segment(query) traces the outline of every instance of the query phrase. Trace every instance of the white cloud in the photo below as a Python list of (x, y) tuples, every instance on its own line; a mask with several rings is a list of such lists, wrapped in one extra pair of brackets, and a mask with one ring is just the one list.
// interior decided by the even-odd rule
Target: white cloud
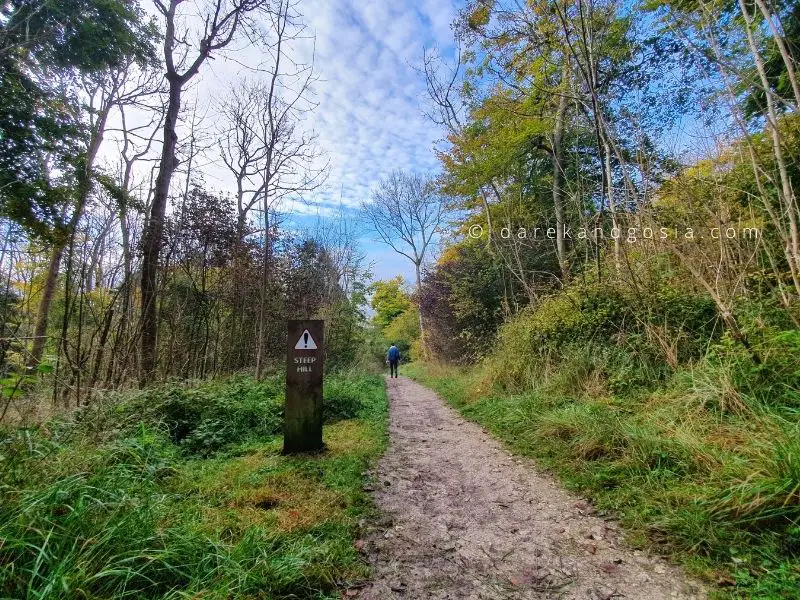
[(422, 115), (421, 107), (425, 86), (418, 69), (421, 62), (423, 48), (436, 43), (444, 47), (453, 44), (449, 24), (455, 16), (455, 9), (449, 0), (429, 0), (422, 2), (386, 2), (371, 0), (310, 0), (300, 6), (310, 27), (316, 34), (316, 66), (321, 79), (316, 85), (320, 105), (310, 123), (320, 136), (320, 145), (332, 161), (329, 185), (319, 194), (328, 202), (341, 200), (345, 205), (354, 206), (368, 198), (369, 191), (379, 179), (395, 168), (423, 171), (433, 171), (437, 165), (431, 149), (435, 140), (441, 137), (441, 132)]
[[(312, 202), (355, 207), (369, 196), (370, 191), (381, 178), (396, 168), (422, 172), (434, 171), (438, 166), (431, 147), (443, 133), (422, 115), (425, 90), (424, 80), (417, 69), (421, 66), (423, 48), (437, 45), (445, 50), (453, 45), (449, 26), (456, 14), (454, 0), (407, 0), (403, 2), (386, 2), (382, 0), (302, 0), (297, 7), (314, 38), (295, 46), (293, 51), (299, 62), (308, 62), (314, 52), (315, 70), (319, 78), (313, 88), (318, 107), (307, 119), (305, 126), (319, 134), (318, 144), (329, 163), (329, 177), (325, 186), (313, 193)], [(200, 97), (213, 106), (240, 77), (254, 77), (241, 64), (257, 65), (259, 61), (258, 50), (245, 48), (234, 53), (235, 60), (212, 61), (203, 72)], [(210, 167), (209, 178), (224, 188), (228, 177), (221, 165)]]

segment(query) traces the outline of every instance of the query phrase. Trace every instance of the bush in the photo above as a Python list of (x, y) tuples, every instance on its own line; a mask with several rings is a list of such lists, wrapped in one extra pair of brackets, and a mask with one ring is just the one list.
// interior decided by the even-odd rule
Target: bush
[(708, 361), (717, 368), (727, 368), (731, 373), (733, 387), (746, 397), (768, 406), (790, 407), (793, 413), (800, 408), (800, 330), (780, 331), (767, 329), (750, 333), (749, 338), (753, 353), (758, 357), (759, 362), (755, 362), (751, 353), (726, 335), (713, 347)]
[(241, 377), (223, 382), (206, 383), (195, 387), (174, 384), (150, 389), (137, 394), (115, 407), (114, 412), (124, 424), (139, 420), (153, 427), (163, 425), (167, 430), (170, 439), (186, 453), (206, 456), (226, 449), (234, 444), (267, 437), (280, 433), (282, 428), (283, 392), (276, 377), (260, 383), (250, 378)]
[[(419, 321), (419, 312), (416, 308), (412, 306), (392, 320), (383, 330), (383, 336), (388, 343), (395, 343), (400, 351), (402, 361), (407, 362), (410, 360), (419, 358), (421, 355), (414, 351), (414, 346), (420, 336)], [(385, 357), (386, 348), (383, 348), (384, 356)]]
[(576, 285), (529, 308), (500, 328), (497, 347), (488, 360), (499, 382), (510, 388), (526, 389), (536, 382), (540, 384), (553, 372), (570, 371), (575, 377), (561, 377), (568, 384), (559, 390), (572, 395), (583, 387), (580, 378), (595, 378), (603, 381), (610, 392), (627, 393), (641, 387), (648, 389), (665, 381), (682, 362), (701, 356), (715, 332), (715, 310), (713, 302), (703, 297), (689, 295), (663, 285), (642, 298), (613, 283)]

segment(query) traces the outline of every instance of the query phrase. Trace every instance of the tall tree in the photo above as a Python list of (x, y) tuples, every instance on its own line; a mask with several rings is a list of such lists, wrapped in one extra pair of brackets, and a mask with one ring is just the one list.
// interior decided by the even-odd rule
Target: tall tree
[[(313, 60), (308, 64), (299, 64), (291, 55), (291, 46), (305, 35), (305, 27), (291, 0), (280, 0), (271, 13), (271, 28), (274, 35), (269, 64), (261, 65), (267, 75), (261, 80), (241, 83), (221, 106), (225, 119), (220, 147), (222, 160), (235, 179), (240, 247), (244, 249), (244, 235), (251, 211), (261, 209), (263, 240), (262, 272), (259, 300), (259, 317), (256, 352), (256, 375), (262, 377), (265, 361), (264, 346), (266, 337), (268, 296), (271, 292), (272, 236), (274, 213), (285, 197), (298, 197), (319, 187), (325, 180), (327, 165), (319, 166), (315, 164), (319, 154), (316, 145), (316, 134), (302, 129), (302, 118), (317, 106), (311, 99), (311, 86), (315, 79)], [(241, 306), (235, 311), (234, 320), (240, 322)], [(240, 289), (242, 283), (237, 275), (234, 285)], [(237, 274), (242, 275), (242, 268), (236, 268)]]
[(90, 144), (91, 128), (87, 126), (88, 111), (85, 105), (86, 97), (75, 84), (88, 80), (91, 85), (101, 85), (110, 71), (117, 71), (134, 57), (143, 60), (149, 55), (152, 31), (136, 2), (129, 0), (15, 0), (3, 3), (0, 9), (0, 210), (41, 238), (52, 239), (63, 225), (63, 205), (74, 193)]
[(268, 0), (215, 0), (198, 16), (203, 25), (196, 48), (190, 48), (186, 40), (191, 37), (188, 31), (178, 32), (181, 22), (178, 9), (183, 0), (154, 1), (164, 25), (163, 55), (168, 85), (167, 107), (164, 121), (161, 154), (153, 195), (142, 243), (143, 251), (141, 282), (141, 356), (140, 385), (145, 385), (153, 379), (156, 367), (157, 317), (157, 281), (159, 266), (159, 255), (163, 241), (165, 213), (173, 175), (177, 166), (176, 151), (178, 140), (178, 124), (184, 88), (200, 71), (203, 64), (214, 54), (224, 50), (240, 33), (248, 34), (253, 44), (258, 42), (257, 18), (268, 10)]
[(48, 316), (64, 251), (82, 215), (97, 177), (94, 165), (112, 109), (131, 99), (131, 91), (124, 86), (136, 63), (143, 65), (152, 59), (153, 30), (135, 2), (125, 1), (72, 0), (65, 2), (12, 2), (4, 5), (4, 19), (0, 25), (1, 62), (0, 121), (0, 209), (25, 226), (27, 230), (49, 244), (50, 254), (33, 334), (33, 343), (28, 362), (33, 367), (40, 361), (47, 338)]

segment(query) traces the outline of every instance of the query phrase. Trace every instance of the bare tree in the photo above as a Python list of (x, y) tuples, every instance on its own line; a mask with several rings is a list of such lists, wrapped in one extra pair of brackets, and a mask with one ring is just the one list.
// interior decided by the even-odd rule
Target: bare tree
[(153, 0), (164, 21), (164, 37), (163, 48), (167, 81), (169, 86), (160, 160), (149, 216), (143, 236), (143, 251), (141, 289), (142, 312), (141, 317), (141, 359), (140, 384), (144, 385), (154, 377), (156, 363), (157, 315), (156, 299), (159, 257), (164, 231), (164, 219), (172, 178), (177, 166), (176, 153), (178, 138), (177, 129), (183, 91), (188, 82), (198, 74), (202, 65), (214, 54), (225, 49), (243, 31), (255, 42), (260, 36), (257, 31), (256, 16), (268, 11), (268, 0), (213, 0), (198, 18), (203, 23), (196, 49), (191, 42), (191, 31), (178, 32), (182, 20), (177, 12), (182, 0)]
[[(268, 75), (263, 80), (241, 83), (221, 105), (225, 123), (220, 144), (220, 156), (236, 182), (237, 228), (239, 247), (237, 259), (241, 257), (250, 212), (260, 208), (262, 217), (263, 243), (262, 279), (260, 288), (258, 334), (256, 352), (256, 375), (260, 378), (264, 370), (267, 309), (267, 299), (271, 283), (272, 241), (271, 234), (274, 224), (274, 214), (285, 197), (296, 197), (314, 190), (324, 182), (328, 165), (317, 166), (316, 134), (303, 130), (301, 125), (304, 115), (317, 107), (311, 99), (311, 86), (315, 80), (313, 59), (307, 64), (297, 63), (287, 53), (291, 44), (305, 35), (305, 27), (291, 0), (281, 0), (273, 9), (271, 26), (274, 37), (269, 53), (271, 65), (261, 65)], [(236, 277), (242, 269), (236, 268)]]
[(423, 54), (423, 66), (422, 71), (425, 78), (427, 94), (431, 104), (430, 110), (423, 110), (426, 117), (434, 123), (445, 128), (449, 134), (461, 132), (466, 107), (458, 94), (460, 81), (463, 76), (464, 61), (461, 35), (456, 31), (455, 39), (456, 53), (454, 63), (449, 65), (442, 59), (438, 48), (424, 49)]
[[(371, 202), (362, 203), (363, 216), (382, 241), (399, 254), (411, 260), (415, 267), (416, 285), (418, 294), (421, 288), (421, 268), (431, 241), (445, 218), (446, 210), (446, 200), (439, 194), (433, 181), (418, 175), (397, 170), (381, 181), (372, 195)], [(424, 329), (420, 311), (420, 337), (424, 341)]]

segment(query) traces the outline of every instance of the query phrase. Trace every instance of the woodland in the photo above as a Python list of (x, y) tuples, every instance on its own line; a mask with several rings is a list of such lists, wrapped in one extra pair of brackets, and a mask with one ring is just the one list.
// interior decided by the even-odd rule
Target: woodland
[[(441, 140), (434, 146), (439, 171), (420, 174), (407, 164), (371, 183), (371, 195), (303, 230), (291, 224), (293, 203), (308, 201), (330, 181), (325, 150), (305, 119), (315, 109), (316, 67), (295, 57), (307, 37), (302, 0), (153, 0), (8, 0), (0, 15), (0, 596), (33, 598), (334, 597), (345, 582), (369, 576), (353, 545), (359, 522), (374, 510), (364, 489), (365, 470), (386, 448), (386, 393), (379, 373), (389, 341), (401, 348), (404, 374), (427, 384), (455, 407), (621, 521), (632, 544), (669, 556), (725, 598), (793, 598), (800, 588), (800, 209), (795, 186), (800, 186), (800, 3), (774, 0), (475, 0), (458, 3), (450, 47), (421, 49), (417, 71), (428, 92), (419, 105)], [(325, 319), (327, 455), (317, 457), (280, 456), (286, 321), (289, 317)], [(213, 119), (198, 109), (192, 86), (214, 60), (241, 56), (245, 47), (260, 57), (215, 105)], [(367, 235), (409, 261), (415, 277), (374, 280), (363, 241)], [(226, 192), (209, 185), (214, 170), (225, 171), (235, 187)]]

